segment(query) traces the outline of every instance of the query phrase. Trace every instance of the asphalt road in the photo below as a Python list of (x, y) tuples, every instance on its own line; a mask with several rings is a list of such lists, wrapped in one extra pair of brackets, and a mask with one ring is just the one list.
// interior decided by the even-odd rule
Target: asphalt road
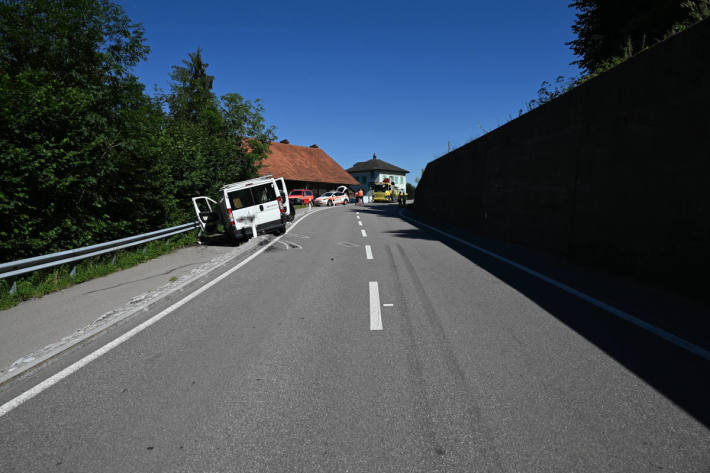
[[(231, 472), (236, 471), (391, 472), (588, 472), (710, 471), (710, 433), (706, 415), (708, 362), (547, 284), (402, 220), (395, 205), (327, 209), (307, 217), (266, 251), (142, 331), (0, 417), (0, 472)], [(0, 406), (108, 342), (108, 336), (81, 347), (28, 378), (0, 390)]]

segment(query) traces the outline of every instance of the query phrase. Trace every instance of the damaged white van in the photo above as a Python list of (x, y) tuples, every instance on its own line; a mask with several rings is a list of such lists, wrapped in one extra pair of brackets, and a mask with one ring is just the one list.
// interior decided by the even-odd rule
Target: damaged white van
[(286, 229), (286, 222), (292, 220), (294, 216), (294, 211), (287, 198), (288, 192), (283, 178), (274, 178), (270, 175), (222, 186), (218, 202), (206, 196), (193, 197), (192, 199), (201, 229), (201, 234), (207, 235), (214, 232), (220, 221), (226, 233), (232, 240), (245, 240), (254, 236), (253, 228), (257, 235), (270, 232), (283, 233)]

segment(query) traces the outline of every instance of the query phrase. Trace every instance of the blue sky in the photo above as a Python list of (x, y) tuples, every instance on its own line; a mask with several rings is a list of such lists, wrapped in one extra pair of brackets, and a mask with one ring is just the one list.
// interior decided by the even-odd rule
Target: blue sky
[(215, 75), (214, 90), (217, 95), (235, 91), (250, 100), (262, 98), (267, 122), (277, 127), (277, 137), (301, 145), (317, 144), (346, 169), (376, 152), (379, 158), (411, 171), (407, 178), (412, 183), (428, 162), (446, 153), (449, 142), (456, 148), (509, 120), (535, 96), (542, 81), (577, 74), (577, 67), (569, 65), (575, 59), (565, 42), (571, 40), (575, 11), (567, 6), (571, 0), (551, 1), (361, 1), (357, 2), (319, 1), (182, 1), (118, 0), (133, 21), (143, 23), (151, 56), (134, 70), (151, 93), (154, 85), (167, 90), (171, 68), (200, 46), (210, 74)]

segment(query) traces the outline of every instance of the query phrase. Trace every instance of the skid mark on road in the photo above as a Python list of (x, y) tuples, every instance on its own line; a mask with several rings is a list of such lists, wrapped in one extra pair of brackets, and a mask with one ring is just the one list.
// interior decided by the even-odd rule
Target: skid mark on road
[[(423, 393), (419, 396), (422, 409), (421, 420), (425, 435), (436, 455), (443, 455), (444, 459), (475, 471), (482, 465), (496, 465), (495, 471), (503, 471), (499, 453), (495, 445), (495, 435), (483, 418), (474, 389), (468, 382), (441, 323), (438, 312), (427, 295), (423, 284), (401, 245), (397, 244), (399, 260), (404, 263), (404, 271), (400, 272), (401, 265), (396, 262), (391, 248), (387, 244), (385, 251), (390, 265), (396, 273), (395, 282), (401, 298), (398, 313), (402, 314), (404, 332), (407, 339), (407, 357), (416, 391)], [(412, 282), (415, 297), (411, 300), (404, 296), (403, 278)], [(412, 307), (422, 314), (419, 324), (424, 323), (417, 333)], [(452, 418), (450, 412), (458, 412)], [(460, 432), (468, 432), (462, 438)]]
[(342, 242), (337, 242), (337, 245), (350, 248), (358, 247), (361, 245), (345, 241), (340, 241)]

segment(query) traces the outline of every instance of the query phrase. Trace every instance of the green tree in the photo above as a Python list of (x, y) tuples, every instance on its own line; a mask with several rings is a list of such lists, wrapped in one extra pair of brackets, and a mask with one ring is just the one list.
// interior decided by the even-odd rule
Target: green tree
[(415, 198), (416, 188), (413, 184), (409, 183), (406, 184), (406, 188), (407, 198), (409, 199), (413, 199)]
[(576, 0), (570, 6), (578, 10), (576, 23), (571, 27), (577, 38), (567, 44), (579, 58), (576, 62), (586, 74), (593, 73), (608, 66), (610, 62), (626, 59), (634, 54), (697, 21), (710, 16), (710, 0), (626, 0), (622, 1), (612, 0)]
[(151, 228), (164, 219), (160, 207), (155, 204), (155, 194), (159, 191), (165, 173), (155, 164), (161, 109), (143, 93), (143, 86), (130, 71), (148, 52), (141, 26), (132, 23), (120, 6), (105, 0), (1, 0), (0, 5), (0, 210), (0, 259), (7, 260), (74, 247)]
[(263, 115), (263, 106), (258, 99), (254, 104), (235, 93), (223, 95), (219, 100), (212, 91), (214, 78), (207, 73), (208, 64), (202, 59), (202, 52), (199, 48), (179, 65), (172, 68), (170, 91), (163, 98), (169, 109), (168, 118), (162, 137), (162, 163), (170, 171), (173, 195), (169, 205), (171, 218), (176, 220), (191, 217), (190, 197), (197, 195), (215, 195), (221, 185), (255, 176), (260, 162), (269, 153), (269, 143), (275, 139), (274, 127), (266, 127)]

